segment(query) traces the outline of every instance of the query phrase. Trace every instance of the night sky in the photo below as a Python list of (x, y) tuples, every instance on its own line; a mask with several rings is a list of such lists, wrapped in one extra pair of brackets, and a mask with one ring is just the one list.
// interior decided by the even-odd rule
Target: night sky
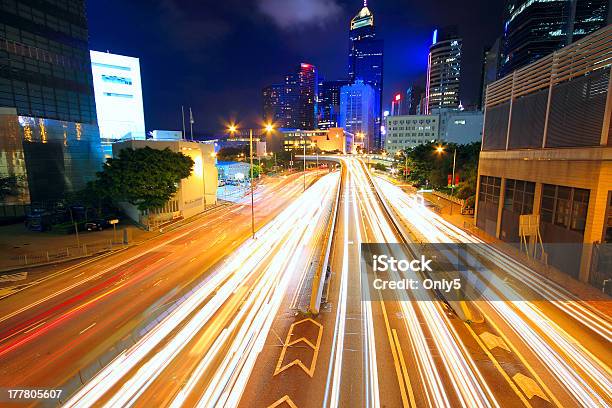
[[(350, 19), (362, 8), (362, 2), (356, 0), (87, 0), (91, 49), (132, 56), (140, 58), (146, 125), (148, 129), (181, 130), (180, 105), (192, 106), (195, 118), (194, 133), (199, 136), (219, 135), (223, 130), (225, 122), (231, 117), (238, 119), (244, 127), (257, 124), (261, 115), (261, 89), (268, 84), (281, 82), (283, 74), (293, 69), (301, 61), (314, 63), (326, 79), (346, 78), (348, 55), (348, 31)], [(433, 28), (456, 24), (464, 41), (461, 99), (465, 105), (478, 102), (482, 50), (501, 34), (503, 0), (370, 0), (368, 6), (374, 15), (378, 36), (385, 40), (384, 80), (385, 108), (394, 93), (405, 90), (411, 83), (424, 84), (428, 50)]]

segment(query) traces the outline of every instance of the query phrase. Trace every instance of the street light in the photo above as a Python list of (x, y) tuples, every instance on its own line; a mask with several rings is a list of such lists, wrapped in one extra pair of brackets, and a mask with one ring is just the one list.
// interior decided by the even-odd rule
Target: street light
[[(251, 206), (251, 218), (252, 234), (252, 238), (255, 239), (254, 211), (254, 191), (253, 158), (253, 130), (251, 127), (249, 130), (250, 164), (250, 184)], [(271, 123), (266, 123), (264, 126), (264, 130), (267, 134), (271, 133), (274, 129), (274, 125)], [(228, 127), (228, 131), (231, 134), (235, 133), (238, 129), (236, 125), (232, 124)]]
[[(456, 154), (457, 150), (455, 146), (453, 153), (453, 166), (452, 170), (451, 187), (451, 199), (454, 195), (454, 186), (455, 178), (456, 158)], [(436, 148), (436, 153), (440, 154), (440, 155), (445, 152), (444, 147), (440, 145), (439, 144)], [(450, 216), (453, 212), (453, 201), (451, 200)]]

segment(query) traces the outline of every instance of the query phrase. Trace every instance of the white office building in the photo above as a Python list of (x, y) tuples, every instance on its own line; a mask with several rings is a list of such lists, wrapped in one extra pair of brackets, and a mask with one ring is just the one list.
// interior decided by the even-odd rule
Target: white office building
[(146, 139), (142, 91), (139, 58), (94, 51), (90, 51), (98, 125), (100, 130), (100, 136), (105, 155), (108, 157), (112, 156), (112, 143), (118, 140), (132, 139), (141, 140)]
[(391, 154), (395, 154), (398, 150), (402, 150), (433, 141), (438, 140), (440, 119), (439, 115), (403, 115), (399, 116), (386, 116), (385, 121), (386, 136), (385, 143), (385, 150)]

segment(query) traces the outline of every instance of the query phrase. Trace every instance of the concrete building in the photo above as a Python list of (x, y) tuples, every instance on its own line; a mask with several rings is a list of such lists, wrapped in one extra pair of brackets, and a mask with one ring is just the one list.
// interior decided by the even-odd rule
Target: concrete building
[[(612, 64), (612, 26), (608, 26), (489, 85), (486, 92), (485, 118), (482, 151), (480, 157), (476, 210), (476, 224), (480, 228), (506, 242), (519, 243), (519, 216), (529, 214), (540, 215), (539, 227), (549, 263), (572, 276), (600, 287), (610, 277), (610, 268), (599, 268), (601, 259), (594, 256), (605, 254), (600, 243), (612, 243), (612, 140), (610, 136), (610, 122), (612, 107), (610, 72)], [(612, 251), (607, 251), (609, 261)]]
[(112, 156), (112, 143), (123, 138), (130, 139), (146, 139), (145, 124), (139, 59), (132, 57), (96, 51), (90, 51), (97, 118), (103, 150), (108, 158)]
[(446, 110), (439, 113), (439, 134), (438, 139), (445, 142), (460, 144), (466, 144), (476, 142), (480, 142), (482, 138), (484, 115), (482, 111), (466, 111)]
[(192, 158), (194, 162), (194, 166), (190, 176), (180, 181), (180, 185), (174, 197), (169, 200), (163, 208), (149, 213), (143, 213), (130, 203), (122, 203), (123, 209), (130, 218), (143, 225), (150, 227), (155, 227), (174, 220), (190, 218), (204, 211), (205, 207), (216, 204), (216, 194), (218, 179), (217, 169), (215, 165), (216, 159), (213, 143), (202, 143), (180, 140), (174, 141), (136, 140), (118, 141), (112, 144), (113, 154), (115, 158), (122, 149), (135, 149), (147, 147), (160, 150), (167, 148), (175, 152), (180, 152)]
[(402, 150), (433, 141), (438, 140), (440, 115), (405, 115), (403, 116), (387, 116), (385, 124), (386, 133), (385, 150), (391, 154), (395, 154), (398, 150)]
[(282, 132), (283, 142), (283, 149), (286, 151), (297, 151), (298, 153), (303, 150), (305, 142), (307, 152), (334, 153), (346, 154), (352, 150), (352, 135), (348, 134), (341, 128), (332, 128), (324, 130), (316, 130), (312, 131), (306, 130), (287, 130)]
[(151, 132), (151, 136), (153, 140), (179, 140), (183, 139), (183, 136), (182, 131), (164, 130), (154, 130), (152, 131)]

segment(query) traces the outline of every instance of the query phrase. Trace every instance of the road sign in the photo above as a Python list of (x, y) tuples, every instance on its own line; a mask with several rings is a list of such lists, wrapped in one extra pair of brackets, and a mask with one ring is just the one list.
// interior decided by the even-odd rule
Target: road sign
[(119, 220), (117, 219), (113, 219), (108, 221), (109, 223), (109, 224), (113, 225), (118, 224)]

